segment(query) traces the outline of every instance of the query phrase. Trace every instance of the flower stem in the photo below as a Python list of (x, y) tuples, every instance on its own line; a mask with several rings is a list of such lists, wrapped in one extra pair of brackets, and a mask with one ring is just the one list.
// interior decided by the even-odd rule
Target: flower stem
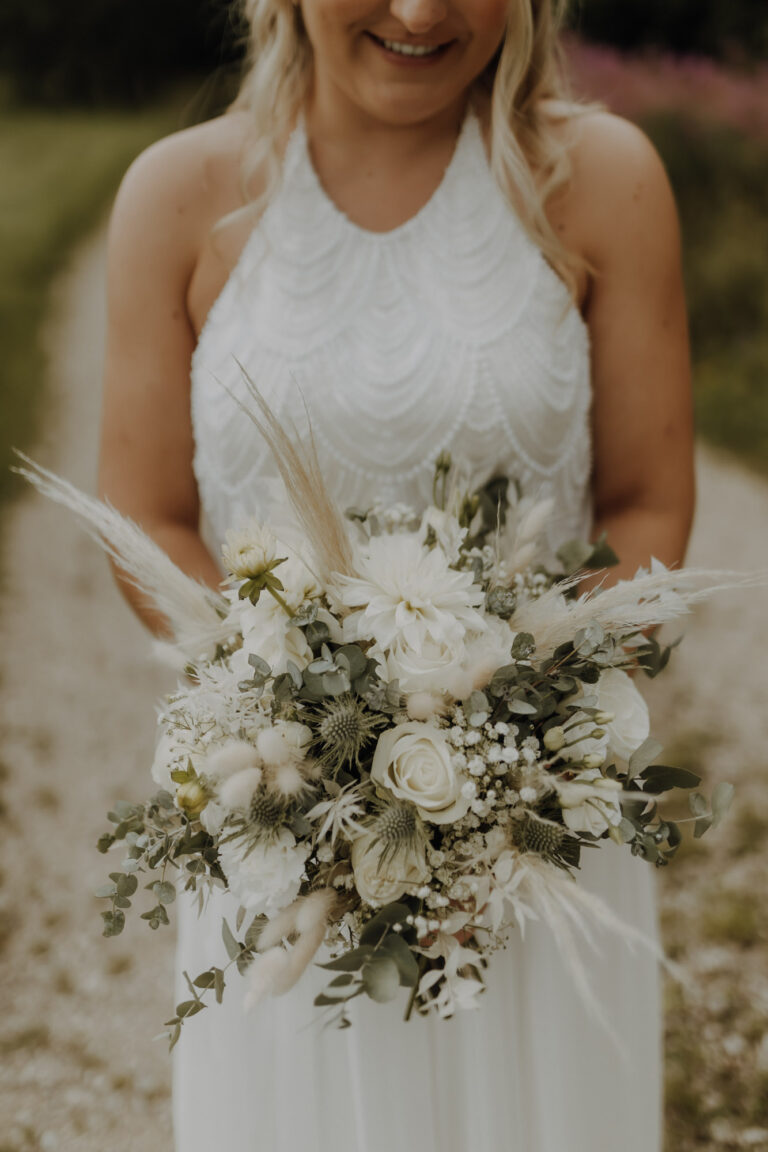
[(422, 955), (419, 959), (418, 964), (419, 968), (418, 975), (411, 992), (404, 1016), (404, 1023), (410, 1020), (415, 1004), (420, 982), (429, 965), (429, 958)]
[(267, 589), (289, 618), (293, 617), (295, 613), (290, 607), (282, 595), (275, 589), (269, 585), (267, 585)]

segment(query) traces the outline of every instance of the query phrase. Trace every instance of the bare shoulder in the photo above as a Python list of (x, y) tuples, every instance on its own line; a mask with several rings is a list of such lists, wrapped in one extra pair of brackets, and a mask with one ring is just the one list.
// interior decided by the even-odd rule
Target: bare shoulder
[(140, 250), (152, 249), (156, 258), (166, 257), (189, 272), (194, 266), (198, 247), (215, 221), (242, 204), (240, 185), (240, 161), (246, 138), (246, 123), (242, 114), (228, 113), (211, 121), (180, 131), (160, 140), (141, 153), (128, 170), (121, 184), (113, 211), (110, 229), (110, 247), (126, 254), (137, 244)]
[(560, 232), (567, 231), (579, 252), (598, 269), (628, 256), (640, 246), (655, 243), (676, 249), (679, 231), (675, 201), (663, 163), (653, 144), (641, 129), (621, 117), (602, 111), (589, 111), (561, 121), (561, 130), (570, 152), (572, 169), (569, 186), (554, 207)]

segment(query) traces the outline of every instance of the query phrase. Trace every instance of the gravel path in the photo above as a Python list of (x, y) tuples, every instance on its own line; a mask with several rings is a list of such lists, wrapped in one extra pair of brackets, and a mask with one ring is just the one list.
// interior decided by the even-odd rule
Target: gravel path
[[(150, 660), (147, 640), (118, 596), (99, 548), (80, 533), (69, 516), (31, 495), (21, 500), (10, 517), (0, 654), (0, 798), (0, 1152), (72, 1148), (82, 1152), (170, 1152), (169, 1063), (164, 1042), (151, 1041), (172, 1007), (172, 935), (134, 923), (118, 941), (101, 939), (97, 903), (89, 893), (104, 881), (109, 862), (92, 847), (104, 827), (104, 813), (116, 799), (142, 796), (154, 734), (152, 700), (170, 681)], [(738, 783), (737, 811), (710, 848), (693, 850), (662, 885), (671, 950), (717, 992), (687, 999), (676, 993), (670, 1003), (670, 1124), (675, 1152), (696, 1148), (768, 1147), (768, 1115), (761, 1117), (760, 1092), (768, 1086), (768, 942), (765, 911), (750, 895), (758, 883), (766, 891), (766, 695), (768, 691), (768, 591), (725, 596), (698, 612), (671, 674), (650, 686), (659, 734), (682, 760), (704, 761), (708, 774)], [(104, 242), (100, 233), (81, 249), (55, 288), (48, 337), (52, 365), (46, 433), (34, 456), (86, 489), (94, 485), (102, 353)], [(768, 569), (768, 484), (703, 450), (699, 453), (700, 503), (690, 561), (696, 564)], [(749, 923), (729, 922), (734, 899)], [(699, 1067), (701, 1084), (690, 1088), (690, 1069)], [(707, 918), (724, 899), (722, 920)]]

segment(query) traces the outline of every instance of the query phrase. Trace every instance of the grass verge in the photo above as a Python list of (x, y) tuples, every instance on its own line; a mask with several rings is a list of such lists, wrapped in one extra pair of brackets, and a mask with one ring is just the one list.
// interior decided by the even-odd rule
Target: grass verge
[(48, 303), (48, 286), (75, 242), (93, 227), (108, 203), (130, 161), (150, 142), (182, 125), (182, 99), (178, 97), (136, 112), (107, 111), (37, 110), (0, 106), (0, 269), (0, 516), (21, 485), (9, 471), (13, 446), (26, 449), (33, 442), (44, 395), (45, 361), (38, 334)]

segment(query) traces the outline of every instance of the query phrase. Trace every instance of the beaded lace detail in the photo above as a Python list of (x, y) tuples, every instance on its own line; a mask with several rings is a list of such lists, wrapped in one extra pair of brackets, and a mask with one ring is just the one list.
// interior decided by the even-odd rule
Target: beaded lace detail
[(264, 441), (233, 397), (247, 404), (247, 388), (237, 361), (244, 366), (278, 416), (306, 434), (305, 402), (326, 479), (342, 507), (368, 505), (374, 497), (419, 505), (430, 498), (434, 460), (443, 449), (466, 463), (480, 482), (499, 469), (518, 480), (527, 494), (554, 496), (557, 510), (551, 544), (588, 532), (590, 524), (590, 364), (588, 332), (564, 285), (527, 234), (490, 174), (478, 117), (468, 113), (450, 163), (434, 195), (416, 215), (389, 233), (371, 233), (351, 222), (326, 195), (313, 168), (302, 119), (287, 144), (282, 183), (246, 243), (238, 263), (208, 315), (192, 361), (192, 412), (196, 446), (194, 463), (204, 514), (214, 542), (249, 515), (266, 516), (276, 470)]

